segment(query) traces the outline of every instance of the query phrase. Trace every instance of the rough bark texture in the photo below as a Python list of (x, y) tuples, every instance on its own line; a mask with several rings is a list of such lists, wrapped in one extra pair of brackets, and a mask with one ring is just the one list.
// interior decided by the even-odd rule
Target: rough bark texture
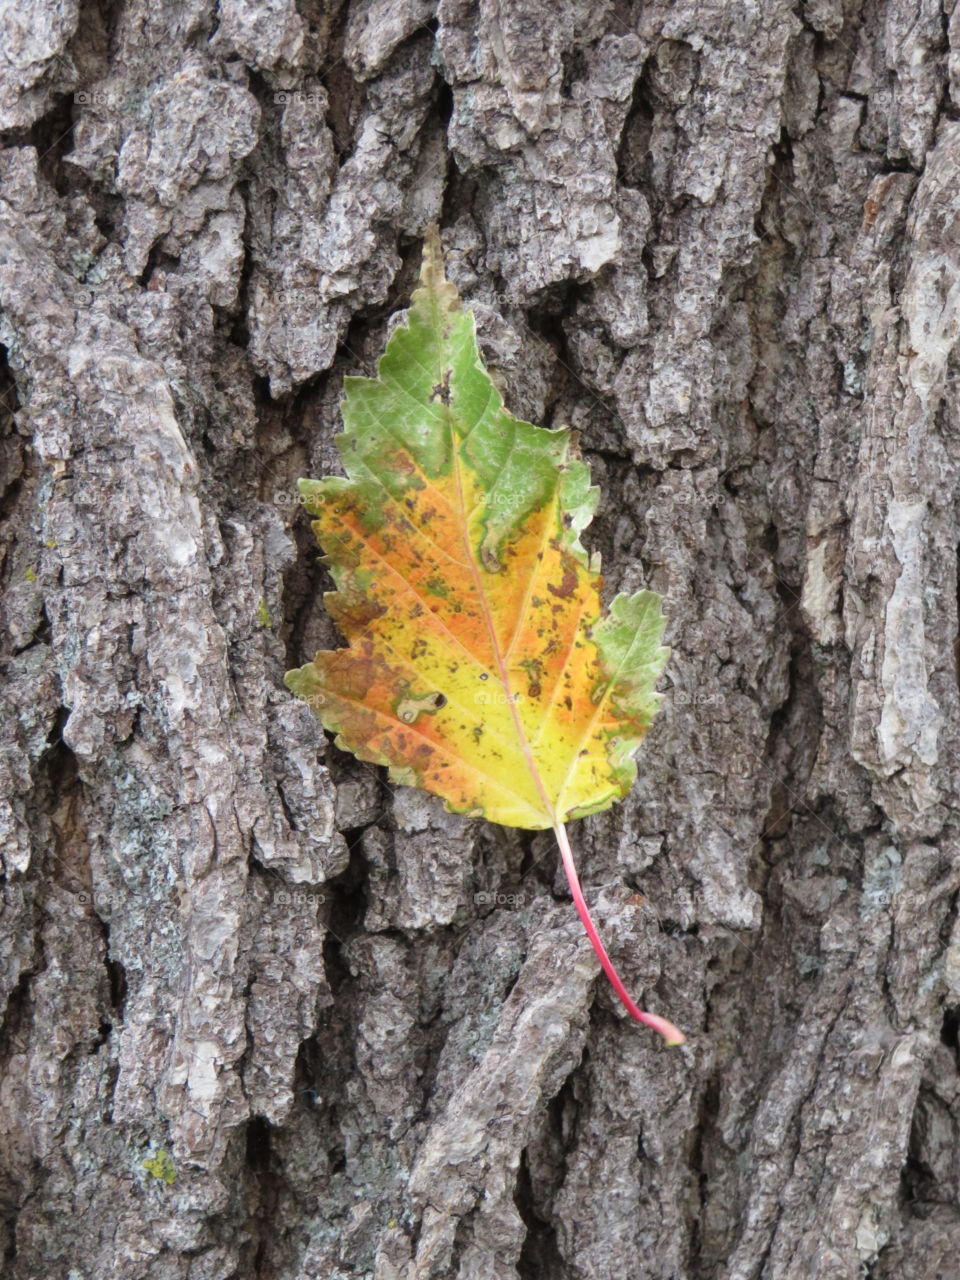
[[(930, 1278), (954, 1275), (960, 1250), (957, 594), (960, 323), (960, 5), (930, 1), (547, 0), (220, 0), (37, 0), (29, 11), (8, 9), (0, 69), (0, 338), (6, 357), (2, 402), (3, 572), (0, 1246), (10, 1280), (398, 1280)], [(433, 219), (511, 408), (539, 424), (573, 424), (605, 498), (589, 544), (602, 550), (610, 589), (651, 586), (666, 595), (673, 655), (634, 795), (572, 831), (601, 928), (631, 988), (690, 1034), (682, 1051), (627, 1022), (603, 983), (560, 880), (552, 840), (466, 821), (338, 753), (281, 683), (283, 671), (336, 641), (320, 603), (325, 580), (293, 492), (297, 476), (331, 471), (342, 375), (369, 370), (415, 276), (425, 225)]]

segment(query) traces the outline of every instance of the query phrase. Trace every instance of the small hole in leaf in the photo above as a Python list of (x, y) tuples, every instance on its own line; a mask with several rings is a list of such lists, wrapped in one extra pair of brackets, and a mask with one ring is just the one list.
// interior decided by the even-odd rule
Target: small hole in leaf
[(434, 707), (439, 710), (447, 704), (447, 698), (442, 693), (438, 692), (435, 696), (434, 701)]

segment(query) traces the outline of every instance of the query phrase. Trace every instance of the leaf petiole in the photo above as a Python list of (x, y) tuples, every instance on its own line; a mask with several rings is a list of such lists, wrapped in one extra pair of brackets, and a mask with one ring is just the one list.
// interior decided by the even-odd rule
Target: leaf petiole
[(685, 1042), (685, 1035), (668, 1020), (640, 1009), (628, 994), (624, 985), (608, 955), (593, 921), (583, 895), (565, 826), (558, 820), (554, 826), (564, 868), (578, 914), (602, 967), (623, 1005), (634, 1019), (659, 1033), (669, 1045), (679, 1045)]

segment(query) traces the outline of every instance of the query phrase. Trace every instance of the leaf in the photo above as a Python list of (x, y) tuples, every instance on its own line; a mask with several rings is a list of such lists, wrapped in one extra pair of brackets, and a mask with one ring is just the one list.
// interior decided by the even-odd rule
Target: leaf
[[(438, 233), (433, 229), (425, 245), (422, 275), (405, 322), (392, 332), (374, 378), (347, 377), (342, 408), (345, 430), (336, 440), (347, 476), (300, 481), (300, 490), (337, 588), (324, 602), (350, 647), (318, 653), (311, 663), (286, 675), (287, 686), (313, 706), (341, 748), (388, 769), (392, 780), (440, 795), (451, 810), (526, 829), (555, 829), (579, 912), (588, 919), (562, 823), (606, 808), (628, 792), (637, 774), (633, 756), (660, 702), (654, 686), (666, 660), (660, 597), (649, 591), (617, 596), (603, 615), (598, 555), (589, 556), (579, 541), (599, 500), (585, 464), (574, 456), (570, 431), (542, 429), (511, 416), (479, 358), (473, 314), (462, 309), (455, 287), (444, 278)], [(605, 969), (635, 1017), (641, 1013), (628, 999), (590, 922), (587, 926)], [(670, 1039), (683, 1039), (668, 1023)]]

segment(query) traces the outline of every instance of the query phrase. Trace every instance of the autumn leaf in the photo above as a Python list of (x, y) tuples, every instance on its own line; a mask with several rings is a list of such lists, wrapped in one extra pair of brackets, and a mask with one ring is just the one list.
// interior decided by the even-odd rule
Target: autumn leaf
[(300, 491), (337, 588), (324, 602), (350, 647), (317, 653), (312, 663), (287, 674), (286, 684), (313, 707), (340, 747), (389, 770), (393, 781), (438, 794), (451, 810), (506, 825), (555, 830), (574, 900), (602, 965), (631, 1014), (677, 1044), (684, 1038), (671, 1023), (639, 1010), (623, 988), (596, 932), (581, 893), (564, 822), (604, 809), (627, 794), (637, 775), (633, 756), (660, 702), (654, 686), (666, 660), (660, 597), (649, 591), (617, 596), (603, 614), (598, 556), (586, 553), (579, 538), (593, 516), (599, 495), (566, 430), (547, 430), (512, 417), (479, 358), (473, 314), (463, 309), (454, 285), (444, 277), (439, 237), (434, 229), (426, 240), (422, 273), (405, 323), (393, 330), (374, 378), (346, 378), (342, 408), (345, 430), (336, 440), (347, 476), (300, 481)]

